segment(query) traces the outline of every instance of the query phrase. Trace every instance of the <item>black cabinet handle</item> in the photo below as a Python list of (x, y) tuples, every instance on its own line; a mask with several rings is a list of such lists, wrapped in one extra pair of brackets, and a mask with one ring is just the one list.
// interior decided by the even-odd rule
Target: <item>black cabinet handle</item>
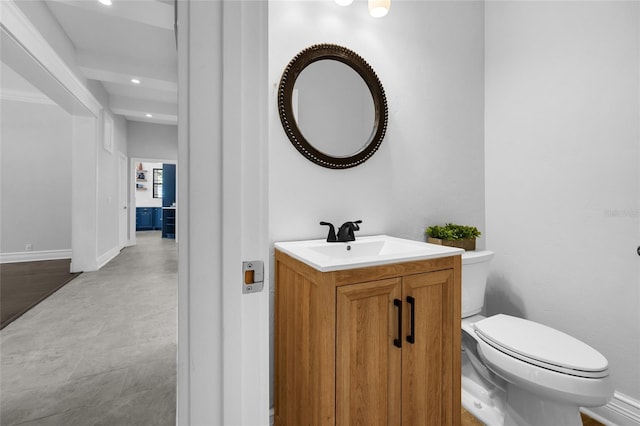
[(409, 302), (410, 308), (410, 333), (406, 338), (409, 343), (414, 344), (415, 342), (415, 300), (412, 296), (408, 296), (407, 299), (408, 304)]
[(398, 329), (397, 334), (398, 338), (394, 339), (393, 343), (396, 347), (401, 348), (402, 346), (402, 303), (400, 299), (394, 299), (394, 304), (398, 309)]

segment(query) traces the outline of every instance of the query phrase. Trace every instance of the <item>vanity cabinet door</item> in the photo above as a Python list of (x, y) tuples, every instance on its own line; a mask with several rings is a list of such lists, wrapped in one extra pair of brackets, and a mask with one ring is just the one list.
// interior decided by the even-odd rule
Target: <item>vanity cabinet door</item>
[(336, 297), (337, 324), (336, 329), (336, 425), (400, 425), (401, 371), (401, 348), (394, 346), (394, 339), (398, 338), (399, 307), (394, 304), (394, 300), (401, 301), (401, 278), (390, 279), (338, 287)]
[(402, 354), (402, 425), (451, 425), (453, 421), (453, 401), (452, 388), (454, 363), (457, 358), (453, 356), (453, 330), (452, 326), (454, 313), (452, 309), (454, 282), (453, 270), (440, 271), (403, 277), (403, 305), (405, 305), (404, 332), (407, 337), (403, 343)]
[(274, 419), (277, 426), (373, 426), (452, 426), (460, 424), (460, 278), (461, 256), (342, 271), (320, 272), (276, 250)]

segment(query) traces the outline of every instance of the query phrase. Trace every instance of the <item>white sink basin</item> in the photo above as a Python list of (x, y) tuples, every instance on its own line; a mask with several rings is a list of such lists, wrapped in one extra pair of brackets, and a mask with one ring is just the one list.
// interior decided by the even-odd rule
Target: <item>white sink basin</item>
[(329, 243), (324, 240), (314, 240), (274, 243), (277, 249), (293, 257), (322, 272), (341, 270), (411, 261), (444, 257), (464, 253), (463, 249), (456, 248), (397, 238), (384, 235), (359, 237), (356, 241), (345, 243)]

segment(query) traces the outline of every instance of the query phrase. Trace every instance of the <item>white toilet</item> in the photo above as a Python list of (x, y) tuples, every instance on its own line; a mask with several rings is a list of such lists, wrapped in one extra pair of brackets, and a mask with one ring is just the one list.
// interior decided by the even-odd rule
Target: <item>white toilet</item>
[(606, 358), (592, 347), (560, 331), (528, 320), (501, 314), (489, 317), (479, 315), (483, 306), (489, 264), (494, 254), (490, 251), (470, 251), (462, 255), (462, 401), (465, 409), (490, 426), (506, 425), (547, 426), (563, 426), (582, 425), (578, 407), (593, 407), (605, 405), (614, 394)]

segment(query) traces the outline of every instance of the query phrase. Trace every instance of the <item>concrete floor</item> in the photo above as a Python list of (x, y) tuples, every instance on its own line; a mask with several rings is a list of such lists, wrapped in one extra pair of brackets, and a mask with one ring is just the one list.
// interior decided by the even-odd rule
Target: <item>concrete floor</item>
[(112, 261), (98, 272), (84, 273), (18, 319), (0, 332), (0, 422), (3, 426), (20, 425), (103, 425), (116, 426), (175, 425), (177, 286), (177, 258), (175, 241), (162, 239), (159, 232), (138, 232), (137, 246), (126, 248)]

